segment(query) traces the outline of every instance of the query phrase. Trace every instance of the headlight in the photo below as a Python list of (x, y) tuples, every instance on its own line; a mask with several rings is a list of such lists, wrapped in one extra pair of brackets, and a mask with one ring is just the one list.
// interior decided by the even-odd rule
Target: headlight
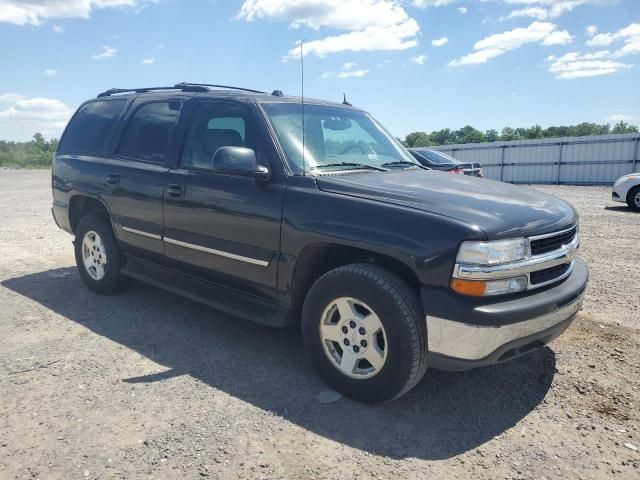
[(461, 244), (457, 257), (457, 264), (486, 265), (493, 265), (512, 262), (525, 259), (527, 255), (528, 245), (528, 241), (523, 238), (485, 242), (468, 241)]

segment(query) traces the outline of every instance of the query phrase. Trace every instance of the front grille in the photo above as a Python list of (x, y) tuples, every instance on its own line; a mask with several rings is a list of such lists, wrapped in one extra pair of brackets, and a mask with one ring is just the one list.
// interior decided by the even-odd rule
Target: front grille
[(577, 233), (577, 226), (563, 233), (548, 237), (531, 241), (530, 243), (532, 256), (539, 255), (560, 249), (562, 245), (570, 243), (573, 240)]
[(570, 267), (570, 264), (564, 264), (533, 272), (530, 273), (530, 281), (532, 285), (537, 285), (552, 281), (560, 277), (566, 273)]

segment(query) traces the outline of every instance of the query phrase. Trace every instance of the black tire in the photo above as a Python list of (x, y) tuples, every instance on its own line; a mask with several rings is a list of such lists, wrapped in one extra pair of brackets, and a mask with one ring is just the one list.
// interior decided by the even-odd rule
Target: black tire
[(637, 212), (640, 212), (640, 206), (636, 201), (637, 199), (640, 195), (640, 186), (636, 186), (628, 192), (627, 199), (627, 203), (630, 209)]
[[(405, 281), (385, 268), (369, 264), (350, 264), (330, 271), (317, 280), (310, 290), (305, 300), (302, 315), (302, 331), (306, 352), (322, 376), (333, 389), (356, 400), (369, 403), (382, 403), (392, 401), (412, 389), (424, 376), (427, 366), (427, 342), (426, 321), (416, 294)], [(324, 311), (336, 298), (349, 297), (363, 302), (375, 312), (383, 326), (386, 337), (386, 361), (375, 376), (367, 378), (350, 378), (331, 362), (321, 339), (320, 327)]]
[[(76, 263), (81, 277), (86, 286), (92, 291), (99, 294), (113, 294), (121, 291), (130, 284), (131, 279), (120, 272), (125, 263), (125, 258), (118, 245), (111, 226), (107, 218), (100, 215), (91, 214), (82, 218), (76, 228), (74, 244)], [(85, 266), (83, 258), (83, 242), (88, 232), (96, 232), (102, 241), (107, 260), (105, 264), (104, 275), (99, 279), (94, 278)]]

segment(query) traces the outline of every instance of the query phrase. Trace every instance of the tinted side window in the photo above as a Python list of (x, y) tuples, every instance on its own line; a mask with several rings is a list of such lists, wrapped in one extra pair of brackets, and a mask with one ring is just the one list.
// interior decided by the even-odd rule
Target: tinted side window
[(96, 101), (87, 104), (74, 115), (61, 140), (58, 150), (61, 153), (76, 153), (99, 154), (105, 152), (106, 142), (107, 138), (113, 127), (117, 118), (126, 104), (126, 100), (114, 100), (110, 101)]
[(128, 124), (119, 147), (118, 155), (156, 163), (163, 163), (166, 155), (170, 140), (176, 126), (181, 106), (181, 102), (157, 102), (145, 104), (135, 111)]
[(202, 103), (197, 108), (190, 123), (181, 159), (181, 166), (202, 169), (213, 169), (212, 162), (213, 155), (218, 148), (224, 146), (245, 146), (255, 149), (255, 143), (251, 137), (251, 131), (248, 127), (248, 115), (242, 107), (236, 105), (220, 103)]

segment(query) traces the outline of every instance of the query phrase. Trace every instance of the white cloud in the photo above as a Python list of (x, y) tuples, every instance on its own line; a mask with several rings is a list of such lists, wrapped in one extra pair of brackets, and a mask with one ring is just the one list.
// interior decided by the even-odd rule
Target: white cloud
[[(322, 74), (319, 78), (326, 79), (335, 77), (339, 78), (362, 77), (369, 73), (369, 69), (355, 69), (358, 65), (353, 62), (347, 62), (341, 66), (337, 74), (332, 71), (327, 71)], [(378, 65), (381, 66), (382, 64)]]
[(71, 116), (72, 110), (62, 102), (56, 99), (40, 98), (30, 98), (12, 93), (0, 94), (0, 131), (3, 139), (23, 141), (30, 139), (36, 132), (40, 132), (47, 138), (59, 136)]
[(602, 33), (595, 35), (585, 43), (589, 46), (595, 46), (602, 47), (609, 46), (615, 43), (624, 44), (613, 53), (614, 57), (619, 58), (624, 56), (636, 54), (640, 53), (640, 23), (633, 23), (613, 33)]
[(427, 60), (427, 56), (423, 54), (421, 55), (415, 56), (411, 58), (412, 62), (413, 62), (419, 65), (423, 65), (426, 61)]
[(154, 58), (146, 58), (141, 61), (142, 64), (154, 64), (156, 61), (156, 59)]
[(529, 17), (534, 18), (540, 20), (546, 20), (550, 18), (550, 14), (548, 10), (544, 8), (536, 7), (528, 7), (526, 8), (512, 11), (506, 16), (500, 17), (498, 21), (503, 21), (521, 17)]
[(485, 63), (491, 59), (502, 55), (509, 51), (517, 49), (527, 44), (534, 43), (538, 43), (547, 46), (569, 44), (572, 40), (572, 36), (565, 30), (557, 30), (557, 26), (551, 23), (538, 22), (534, 22), (524, 29), (523, 27), (500, 33), (489, 36), (475, 43), (473, 49), (474, 51), (458, 59), (452, 60), (448, 65), (453, 66), (469, 65)]
[(100, 60), (114, 57), (118, 50), (107, 45), (106, 45), (102, 47), (102, 52), (95, 54), (94, 54), (90, 57), (95, 60)]
[(592, 37), (598, 32), (598, 27), (594, 25), (589, 25), (585, 30), (587, 36)]
[(632, 65), (626, 64), (613, 60), (611, 52), (607, 50), (593, 53), (585, 54), (577, 52), (572, 52), (564, 55), (558, 58), (552, 55), (547, 58), (548, 68), (549, 72), (554, 73), (557, 79), (571, 79), (600, 76), (613, 74), (619, 71), (632, 67)]
[(437, 7), (446, 6), (455, 2), (455, 0), (413, 0), (413, 5), (420, 8), (433, 7)]
[(17, 25), (41, 25), (44, 21), (54, 18), (89, 18), (93, 10), (98, 9), (121, 7), (140, 7), (153, 0), (0, 0), (0, 21)]
[[(403, 50), (415, 46), (420, 29), (416, 21), (409, 16), (398, 0), (244, 0), (237, 17), (249, 21), (265, 19), (288, 22), (291, 28), (307, 27), (316, 30), (326, 28), (345, 31), (344, 33), (306, 42), (303, 47), (303, 56), (312, 53), (320, 57), (333, 53), (347, 51), (380, 51)], [(301, 52), (298, 46), (289, 50), (287, 58), (297, 58)]]
[(457, 11), (462, 14), (466, 14), (468, 11), (469, 10), (465, 7), (459, 7), (458, 6)]
[(362, 77), (369, 73), (369, 70), (365, 69), (357, 69), (359, 70), (354, 70), (342, 71), (338, 73), (337, 77), (340, 78), (358, 77)]
[(441, 38), (432, 40), (431, 42), (432, 46), (436, 47), (440, 47), (444, 45), (449, 41), (447, 37), (443, 37)]
[(505, 17), (501, 17), (500, 20), (506, 20), (521, 17), (530, 17), (539, 20), (549, 20), (571, 11), (578, 7), (586, 5), (613, 5), (619, 2), (619, 0), (501, 0), (505, 3), (512, 5), (518, 5), (524, 7), (513, 11)]
[(57, 70), (53, 69), (47, 69), (43, 71), (43, 75), (50, 77), (57, 75), (59, 73)]
[(157, 44), (157, 48), (162, 49), (166, 48), (164, 44)]
[(612, 115), (605, 117), (605, 120), (611, 122), (630, 122), (636, 120), (637, 117), (631, 115), (619, 114), (614, 114), (616, 115)]
[(635, 65), (619, 61), (624, 57), (640, 54), (640, 23), (633, 23), (617, 32), (596, 34), (597, 29), (590, 29), (594, 36), (586, 43), (590, 46), (598, 46), (605, 47), (619, 44), (616, 50), (601, 50), (591, 53), (572, 52), (558, 58), (553, 55), (547, 58), (550, 72), (556, 74), (556, 78), (563, 79), (570, 79), (608, 75), (633, 67)]
[(56, 24), (52, 26), (52, 31), (55, 33), (64, 33), (65, 30), (63, 26)]

